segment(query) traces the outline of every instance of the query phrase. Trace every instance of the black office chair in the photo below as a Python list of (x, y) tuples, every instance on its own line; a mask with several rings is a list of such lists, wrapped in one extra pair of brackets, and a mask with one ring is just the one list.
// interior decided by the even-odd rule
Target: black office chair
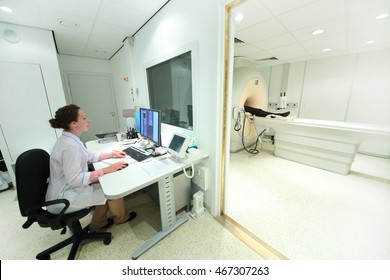
[[(107, 232), (90, 232), (82, 228), (79, 220), (88, 214), (91, 210), (90, 208), (66, 214), (63, 214), (69, 206), (69, 201), (65, 199), (59, 199), (45, 202), (45, 198), (48, 185), (48, 179), (50, 175), (49, 159), (50, 157), (48, 153), (41, 149), (31, 149), (21, 154), (17, 159), (15, 167), (16, 185), (17, 194), (21, 215), (28, 218), (22, 227), (28, 229), (35, 221), (42, 227), (49, 227), (53, 230), (63, 229), (61, 234), (65, 233), (67, 226), (72, 230), (73, 235), (67, 239), (59, 243), (40, 253), (35, 257), (38, 259), (50, 259), (50, 254), (70, 244), (73, 244), (67, 259), (74, 259), (80, 244), (83, 240), (90, 239), (95, 239), (102, 240), (106, 246), (111, 243), (111, 233)], [(63, 204), (64, 208), (58, 215), (52, 214), (45, 209), (45, 205)]]

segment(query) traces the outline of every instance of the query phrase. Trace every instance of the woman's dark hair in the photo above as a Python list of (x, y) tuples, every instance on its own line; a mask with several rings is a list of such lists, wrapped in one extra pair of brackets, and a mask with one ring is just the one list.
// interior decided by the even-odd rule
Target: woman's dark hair
[(64, 106), (58, 109), (55, 114), (55, 118), (49, 120), (51, 127), (56, 128), (61, 128), (68, 131), (70, 123), (74, 121), (77, 121), (78, 117), (78, 112), (80, 108), (79, 106), (72, 104)]

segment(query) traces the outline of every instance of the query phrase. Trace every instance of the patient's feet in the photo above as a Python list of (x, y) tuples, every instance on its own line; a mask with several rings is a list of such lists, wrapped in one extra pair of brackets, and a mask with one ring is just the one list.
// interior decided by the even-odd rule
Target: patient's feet
[(287, 117), (290, 113), (290, 111), (288, 111), (284, 113), (280, 113), (276, 115), (279, 115), (283, 117)]

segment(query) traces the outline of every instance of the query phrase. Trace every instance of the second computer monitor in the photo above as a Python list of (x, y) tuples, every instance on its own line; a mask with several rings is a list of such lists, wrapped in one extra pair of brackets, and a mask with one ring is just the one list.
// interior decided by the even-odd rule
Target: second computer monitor
[(161, 112), (158, 110), (142, 108), (140, 108), (140, 134), (151, 141), (157, 146), (161, 146)]

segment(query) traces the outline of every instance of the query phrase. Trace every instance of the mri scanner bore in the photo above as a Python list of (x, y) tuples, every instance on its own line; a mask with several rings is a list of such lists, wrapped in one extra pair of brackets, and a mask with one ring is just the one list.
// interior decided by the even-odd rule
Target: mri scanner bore
[[(260, 152), (257, 147), (260, 143), (260, 151), (261, 149), (261, 138), (267, 129), (266, 127), (260, 129), (260, 134), (255, 124), (255, 117), (283, 118), (289, 116), (290, 111), (276, 112), (267, 111), (268, 107), (268, 97), (266, 84), (260, 74), (250, 69), (241, 68), (239, 69), (235, 69), (232, 96), (232, 105), (233, 109), (232, 116), (234, 120), (231, 132), (231, 139), (230, 152), (238, 152), (244, 149), (246, 151), (253, 154), (256, 154)], [(254, 148), (249, 149), (252, 145), (254, 145)]]

